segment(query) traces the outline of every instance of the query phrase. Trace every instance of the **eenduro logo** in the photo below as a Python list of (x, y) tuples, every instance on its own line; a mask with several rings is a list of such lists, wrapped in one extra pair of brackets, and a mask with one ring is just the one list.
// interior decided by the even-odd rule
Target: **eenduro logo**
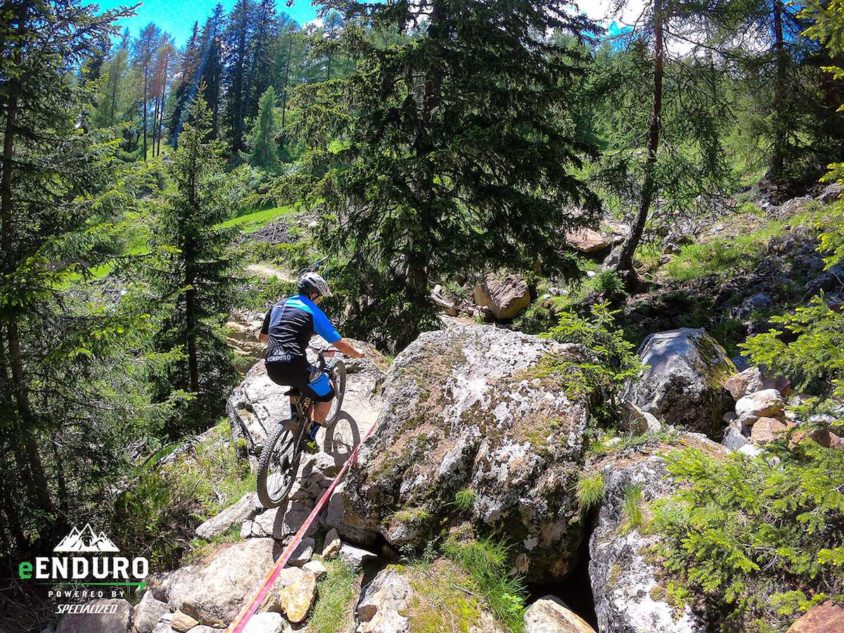
[[(53, 550), (56, 555), (49, 557), (37, 557), (32, 561), (23, 561), (18, 564), (19, 579), (55, 586), (47, 593), (51, 598), (60, 599), (87, 600), (124, 597), (126, 587), (138, 587), (143, 589), (149, 570), (148, 560), (143, 557), (128, 558), (124, 556), (118, 556), (120, 550), (101, 530), (98, 534), (87, 522), (82, 529), (75, 527), (63, 538)], [(83, 604), (58, 604), (57, 613), (87, 613)]]

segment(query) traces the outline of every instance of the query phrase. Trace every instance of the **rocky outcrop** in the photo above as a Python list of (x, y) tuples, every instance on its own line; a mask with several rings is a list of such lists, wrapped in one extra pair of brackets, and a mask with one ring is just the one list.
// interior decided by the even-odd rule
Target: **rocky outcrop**
[[(517, 544), (513, 551), (519, 570), (534, 578), (560, 577), (570, 570), (582, 530), (575, 518), (579, 511), (573, 494), (588, 416), (588, 405), (583, 397), (567, 397), (566, 390), (571, 387), (565, 365), (580, 358), (580, 348), (489, 326), (465, 326), (425, 333), (397, 357), (384, 382), (384, 407), (372, 439), (363, 445), (357, 466), (352, 468), (344, 489), (329, 510), (341, 535), (373, 538), (378, 532), (396, 548), (420, 548), (445, 524), (461, 522), (480, 535), (506, 531)], [(461, 490), (464, 510), (456, 511), (455, 496)]]
[(209, 561), (183, 567), (163, 577), (150, 580), (150, 587), (158, 600), (166, 601), (173, 610), (179, 610), (208, 626), (225, 627), (234, 619), (244, 601), (255, 589), (273, 563), (274, 540), (269, 538), (256, 538), (240, 542), (218, 551)]
[(168, 608), (166, 603), (155, 599), (151, 591), (146, 591), (138, 604), (133, 607), (132, 612), (132, 633), (150, 633), (155, 627), (164, 615), (168, 613)]
[(844, 631), (844, 608), (835, 604), (831, 601), (827, 601), (822, 604), (812, 608), (789, 628), (787, 633), (830, 633)]
[(690, 430), (704, 433), (712, 437), (719, 436), (724, 425), (722, 415), (732, 408), (732, 398), (724, 387), (726, 380), (735, 373), (735, 368), (720, 345), (702, 329), (682, 328), (649, 335), (641, 345), (638, 356), (646, 367), (639, 377), (629, 383), (624, 396), (642, 409), (671, 424), (681, 425)]
[(775, 389), (787, 397), (791, 392), (791, 385), (787, 378), (782, 377), (770, 378), (766, 377), (759, 367), (753, 366), (732, 376), (725, 382), (725, 387), (730, 393), (734, 400), (738, 401), (745, 396), (764, 389)]
[(612, 246), (612, 242), (610, 238), (595, 230), (587, 228), (582, 228), (566, 232), (565, 236), (565, 240), (568, 245), (577, 251), (586, 254), (597, 254), (605, 252)]
[(547, 595), (534, 602), (526, 611), (524, 616), (525, 626), (524, 633), (595, 633), (594, 629), (584, 620), (574, 613), (560, 600), (554, 596)]
[(100, 599), (87, 603), (88, 613), (79, 613), (66, 615), (59, 624), (56, 633), (126, 633), (129, 629), (130, 618), (132, 609), (130, 603), (123, 599)]
[(500, 275), (488, 273), (475, 285), (474, 296), (475, 303), (490, 310), (496, 320), (507, 320), (515, 318), (530, 304), (531, 299), (529, 289), (525, 281), (518, 274)]
[[(589, 571), (600, 633), (637, 633), (644, 631), (667, 633), (704, 633), (706, 625), (687, 608), (679, 609), (667, 603), (662, 571), (648, 554), (657, 541), (658, 536), (642, 534), (625, 513), (625, 498), (638, 499), (642, 505), (670, 494), (673, 485), (665, 469), (662, 456), (658, 453), (650, 455), (643, 454), (617, 459), (610, 459), (596, 466), (603, 474), (605, 485), (605, 498), (599, 512), (589, 545), (590, 556)], [(716, 453), (726, 451), (702, 436), (686, 434), (683, 441)]]

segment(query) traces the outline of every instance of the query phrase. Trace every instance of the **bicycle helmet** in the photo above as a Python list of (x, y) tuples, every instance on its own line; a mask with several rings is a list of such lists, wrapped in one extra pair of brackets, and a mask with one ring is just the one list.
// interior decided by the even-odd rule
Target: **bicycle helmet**
[(327, 283), (322, 276), (313, 272), (308, 272), (301, 276), (299, 280), (298, 289), (300, 294), (304, 294), (308, 296), (315, 291), (320, 296), (330, 297), (332, 293)]

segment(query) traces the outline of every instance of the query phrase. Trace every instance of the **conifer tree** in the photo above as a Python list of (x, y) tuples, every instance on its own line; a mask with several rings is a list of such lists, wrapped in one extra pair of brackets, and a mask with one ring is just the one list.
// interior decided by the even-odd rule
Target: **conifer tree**
[(221, 332), (233, 295), (232, 260), (228, 248), (233, 233), (218, 226), (228, 215), (232, 202), (229, 198), (221, 144), (211, 137), (211, 114), (202, 96), (203, 86), (194, 101), (169, 168), (176, 190), (166, 201), (162, 214), (162, 240), (173, 250), (158, 278), (158, 286), (163, 302), (173, 302), (172, 311), (157, 339), (163, 350), (179, 349), (183, 359), (172, 367), (169, 377), (169, 388), (183, 390), (194, 398), (185, 419), (172, 419), (169, 430), (172, 434), (209, 421), (207, 416), (222, 413), (226, 391), (236, 376), (230, 353)]
[(238, 0), (229, 16), (225, 35), (226, 65), (226, 75), (225, 79), (227, 100), (226, 105), (226, 120), (231, 151), (236, 154), (244, 149), (244, 120), (247, 115), (250, 96), (249, 75), (254, 27), (254, 5), (252, 0)]
[(278, 146), (275, 139), (277, 132), (275, 109), (276, 94), (274, 89), (271, 85), (261, 97), (257, 116), (254, 123), (250, 141), (251, 151), (248, 155), (248, 159), (251, 164), (271, 172), (277, 171), (279, 166)]
[[(307, 160), (317, 179), (309, 182), (310, 203), (326, 209), (322, 238), (346, 265), (333, 276), (341, 278), (353, 306), (354, 331), (379, 336), (383, 343), (407, 344), (422, 327), (433, 325), (435, 312), (428, 296), (433, 282), (485, 266), (541, 267), (547, 271), (572, 270), (562, 255), (564, 231), (589, 221), (597, 200), (574, 172), (582, 155), (591, 149), (576, 142), (565, 105), (582, 57), (580, 49), (560, 46), (545, 35), (555, 30), (581, 37), (593, 26), (568, 3), (553, 0), (472, 2), (443, 0), (381, 5), (338, 0), (323, 3), (323, 9), (341, 11), (346, 25), (337, 45), (357, 66), (348, 79), (317, 83), (301, 93), (298, 105), (303, 133), (311, 148)], [(424, 23), (415, 36), (388, 46), (376, 46), (365, 30), (366, 25), (404, 33)], [(328, 144), (341, 133), (345, 141), (340, 148)], [(325, 165), (335, 167), (323, 177)]]
[(204, 97), (211, 111), (211, 120), (212, 136), (218, 139), (220, 135), (220, 118), (222, 106), (223, 63), (222, 40), (224, 15), (222, 4), (217, 4), (211, 16), (206, 23), (202, 35), (203, 46), (202, 65), (200, 75), (200, 82), (204, 82), (205, 86)]
[(246, 111), (248, 117), (253, 117), (257, 114), (259, 107), (259, 101), (273, 81), (274, 45), (278, 35), (279, 20), (275, 8), (275, 0), (263, 0), (255, 7), (254, 32), (252, 47), (252, 54), (249, 72), (249, 102)]
[(125, 112), (126, 106), (125, 100), (128, 89), (127, 84), (129, 65), (129, 55), (128, 32), (124, 32), (122, 39), (118, 45), (104, 65), (104, 80), (102, 92), (98, 95), (97, 108), (93, 120), (93, 124), (98, 127), (114, 126)]
[(141, 32), (139, 37), (135, 44), (134, 64), (140, 74), (141, 88), (140, 104), (142, 114), (143, 160), (147, 161), (148, 135), (148, 108), (151, 95), (150, 87), (153, 81), (154, 69), (154, 56), (161, 40), (161, 30), (153, 23), (149, 23)]
[(194, 22), (192, 33), (186, 45), (182, 56), (179, 74), (180, 80), (174, 91), (174, 105), (169, 127), (171, 136), (171, 144), (176, 147), (177, 141), (199, 80), (201, 45), (198, 22)]

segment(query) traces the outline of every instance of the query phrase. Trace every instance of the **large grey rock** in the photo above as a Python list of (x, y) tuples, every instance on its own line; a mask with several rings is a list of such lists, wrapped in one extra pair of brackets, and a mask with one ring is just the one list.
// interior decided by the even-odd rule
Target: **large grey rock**
[(55, 633), (128, 633), (132, 606), (124, 599), (100, 599), (86, 603), (87, 612), (69, 614), (63, 617)]
[(477, 305), (488, 308), (497, 320), (507, 320), (515, 318), (530, 304), (530, 292), (526, 283), (518, 274), (498, 275), (489, 273), (476, 285), (474, 292), (474, 300)]
[(735, 371), (734, 365), (727, 357), (722, 347), (702, 329), (682, 328), (649, 335), (642, 344), (639, 351), (640, 360), (647, 366), (639, 376), (628, 383), (624, 396), (644, 410), (671, 424), (680, 425), (694, 431), (702, 432), (713, 437), (719, 435), (723, 426), (722, 415), (732, 407), (732, 398), (723, 385)]
[[(668, 495), (672, 489), (672, 484), (666, 472), (662, 458), (658, 454), (619, 461), (608, 460), (600, 465), (605, 484), (605, 496), (589, 544), (590, 557), (589, 572), (600, 633), (639, 633), (643, 631), (681, 633), (703, 633), (707, 627), (687, 608), (679, 611), (665, 601), (665, 572), (653, 563), (647, 550), (657, 542), (658, 536), (641, 534), (637, 529), (625, 530), (626, 517), (624, 513), (625, 495), (630, 486), (641, 486), (643, 503)], [(726, 450), (700, 436), (689, 436), (714, 453)]]
[[(562, 577), (571, 569), (582, 528), (575, 519), (580, 513), (573, 495), (588, 417), (586, 398), (566, 396), (571, 379), (564, 364), (583, 356), (581, 348), (494, 327), (474, 325), (424, 333), (395, 359), (383, 386), (385, 405), (374, 434), (362, 447), (357, 465), (353, 467), (331, 517), (340, 534), (349, 539), (349, 531), (379, 533), (395, 547), (421, 548), (445, 520), (462, 519), (480, 535), (506, 532), (519, 541), (512, 553), (523, 561), (522, 569), (532, 578)], [(467, 488), (476, 496), (470, 510), (458, 514), (454, 508), (454, 495)]]
[(784, 412), (785, 403), (777, 389), (764, 389), (745, 396), (738, 400), (735, 405), (736, 414), (743, 420), (748, 420), (757, 419), (763, 417), (780, 417)]
[(610, 237), (592, 229), (586, 228), (582, 228), (566, 232), (565, 237), (566, 243), (577, 251), (587, 254), (594, 254), (603, 252), (607, 250), (613, 245)]
[(272, 612), (256, 613), (250, 620), (242, 633), (280, 633), (284, 628), (284, 621), (281, 614)]
[(409, 621), (406, 616), (412, 592), (410, 585), (406, 578), (394, 569), (388, 568), (378, 573), (376, 577), (365, 587), (357, 607), (357, 618), (360, 623), (357, 629), (357, 633), (399, 633), (409, 630)]
[(216, 627), (225, 627), (234, 619), (243, 603), (257, 587), (273, 563), (273, 538), (256, 538), (240, 542), (220, 550), (206, 562), (181, 568), (165, 577), (157, 591), (164, 591), (168, 603), (173, 610), (180, 610), (203, 624)]
[(245, 494), (239, 501), (238, 501), (203, 523), (197, 527), (196, 532), (197, 536), (206, 540), (210, 540), (225, 533), (234, 525), (240, 523), (254, 515), (257, 496), (255, 492)]
[(524, 633), (595, 633), (594, 629), (584, 620), (572, 611), (559, 599), (551, 595), (546, 595), (533, 603), (526, 611), (524, 616), (525, 626)]
[(132, 608), (132, 629), (133, 633), (150, 633), (155, 627), (164, 615), (168, 613), (168, 608), (166, 603), (156, 599), (151, 591), (146, 591), (140, 601)]

